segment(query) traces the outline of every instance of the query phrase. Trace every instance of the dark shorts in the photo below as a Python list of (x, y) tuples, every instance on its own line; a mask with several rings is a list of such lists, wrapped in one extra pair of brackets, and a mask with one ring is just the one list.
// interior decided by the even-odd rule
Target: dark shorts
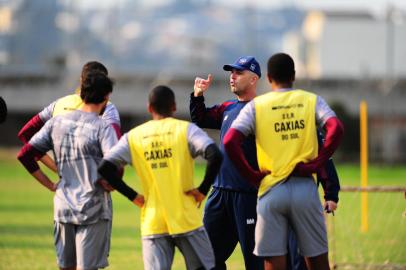
[(263, 269), (263, 261), (253, 254), (255, 243), (255, 226), (257, 218), (256, 210), (257, 198), (257, 193), (247, 193), (218, 188), (214, 188), (209, 196), (206, 204), (203, 222), (211, 241), (216, 259), (216, 269), (226, 269), (225, 261), (230, 257), (239, 242), (244, 257), (245, 269), (252, 270)]

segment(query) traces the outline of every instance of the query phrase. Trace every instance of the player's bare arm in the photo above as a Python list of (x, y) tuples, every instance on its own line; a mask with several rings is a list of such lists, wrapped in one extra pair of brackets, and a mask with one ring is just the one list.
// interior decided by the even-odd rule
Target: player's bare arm
[(18, 158), (19, 160), (31, 175), (40, 183), (44, 186), (51, 191), (55, 191), (58, 183), (53, 182), (43, 173), (35, 160), (35, 157), (39, 157), (43, 155), (45, 153), (42, 153), (28, 143), (29, 144), (25, 144), (18, 154)]
[(195, 78), (194, 91), (194, 95), (195, 97), (202, 96), (209, 88), (212, 81), (212, 76), (210, 73), (207, 78), (208, 79), (205, 79), (198, 77)]
[[(28, 143), (28, 142), (33, 136), (35, 134), (43, 127), (45, 123), (38, 114), (37, 114), (28, 121), (18, 133), (18, 137), (24, 144)], [(45, 155), (39, 158), (39, 159), (43, 164), (56, 173), (57, 173), (57, 169), (56, 165), (53, 160), (49, 155), (45, 154)]]
[(58, 173), (57, 168), (57, 167), (54, 161), (49, 155), (45, 154), (44, 156), (40, 158), (40, 161), (47, 167), (51, 170), (56, 173)]
[(49, 190), (53, 192), (55, 192), (57, 188), (58, 183), (56, 183), (52, 182), (40, 169), (36, 171), (31, 173), (36, 180)]

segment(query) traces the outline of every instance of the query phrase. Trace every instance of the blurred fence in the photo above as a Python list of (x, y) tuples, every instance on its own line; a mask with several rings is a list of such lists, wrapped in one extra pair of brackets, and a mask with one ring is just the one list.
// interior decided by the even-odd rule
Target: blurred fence
[[(406, 235), (406, 201), (404, 195), (405, 187), (393, 187), (378, 186), (369, 188), (351, 187), (342, 187), (340, 194), (340, 198), (339, 207), (334, 216), (328, 214), (327, 221), (329, 237), (330, 257), (330, 261), (335, 269), (357, 269), (361, 270), (374, 269), (406, 269), (406, 247), (405, 243)], [(367, 214), (369, 222), (368, 230), (365, 232), (361, 232), (361, 192), (368, 192), (368, 210)]]

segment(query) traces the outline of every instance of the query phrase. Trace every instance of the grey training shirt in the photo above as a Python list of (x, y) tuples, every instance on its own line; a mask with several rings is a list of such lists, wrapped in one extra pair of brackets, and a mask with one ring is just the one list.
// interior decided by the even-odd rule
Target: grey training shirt
[(102, 159), (104, 154), (108, 152), (117, 142), (117, 137), (115, 132), (111, 125), (101, 120), (97, 114), (84, 112), (80, 110), (76, 110), (67, 114), (54, 117), (48, 121), (44, 126), (29, 142), (32, 146), (42, 152), (53, 151), (60, 179), (54, 198), (54, 219), (59, 222), (78, 224), (89, 224), (94, 223), (101, 219), (112, 219), (111, 199), (109, 193), (105, 192), (97, 182), (100, 177), (97, 172), (98, 166)]

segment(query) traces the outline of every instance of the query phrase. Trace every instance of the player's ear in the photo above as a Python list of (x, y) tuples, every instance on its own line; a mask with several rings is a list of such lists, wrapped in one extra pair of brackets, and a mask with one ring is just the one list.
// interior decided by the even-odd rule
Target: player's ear
[(176, 102), (174, 102), (172, 106), (172, 112), (175, 112), (176, 110)]
[(260, 78), (256, 75), (253, 75), (251, 78), (251, 82), (250, 80), (251, 85), (254, 85), (259, 79)]
[(150, 103), (149, 104), (148, 102), (147, 107), (148, 112), (152, 114), (153, 113), (153, 109)]

